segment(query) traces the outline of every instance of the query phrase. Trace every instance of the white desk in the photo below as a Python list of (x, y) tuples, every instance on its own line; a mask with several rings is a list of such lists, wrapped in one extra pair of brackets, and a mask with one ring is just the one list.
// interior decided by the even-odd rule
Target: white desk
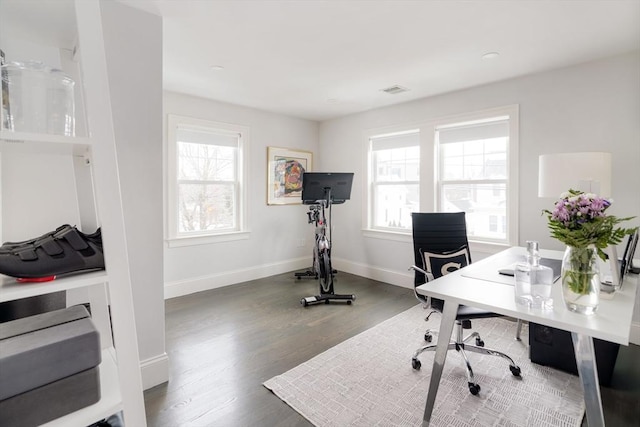
[[(472, 264), (465, 268), (418, 287), (417, 292), (423, 295), (437, 298), (445, 301), (439, 333), (439, 337), (451, 337), (458, 305), (466, 305), (568, 331), (572, 333), (578, 369), (584, 391), (587, 419), (589, 427), (604, 426), (604, 421), (592, 337), (624, 345), (628, 345), (635, 298), (638, 282), (637, 276), (627, 275), (621, 289), (612, 296), (601, 296), (597, 312), (589, 316), (570, 312), (565, 306), (561, 295), (560, 280), (553, 285), (552, 294), (554, 301), (554, 309), (549, 311), (533, 310), (516, 305), (514, 298), (514, 286), (507, 284), (513, 281), (513, 277), (502, 276), (496, 271), (501, 267), (508, 265), (525, 253), (525, 248), (515, 247)], [(448, 339), (439, 339), (434, 361), (423, 420), (423, 427), (429, 425), (447, 353)], [(541, 250), (541, 257), (560, 259), (564, 253), (557, 251)]]

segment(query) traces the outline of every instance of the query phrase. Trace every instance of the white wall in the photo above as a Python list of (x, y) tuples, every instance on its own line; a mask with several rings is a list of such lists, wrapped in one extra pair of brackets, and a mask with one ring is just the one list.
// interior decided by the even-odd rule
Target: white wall
[[(412, 286), (411, 276), (405, 271), (413, 256), (410, 240), (394, 241), (363, 237), (362, 207), (366, 173), (364, 135), (365, 129), (428, 121), (440, 117), (514, 104), (520, 106), (519, 187), (519, 239), (521, 245), (527, 240), (538, 240), (543, 248), (563, 250), (563, 245), (549, 236), (545, 217), (540, 215), (542, 209), (552, 207), (553, 200), (537, 198), (538, 155), (547, 153), (587, 151), (607, 151), (613, 154), (612, 196), (615, 201), (609, 212), (619, 216), (639, 216), (628, 225), (640, 225), (640, 52), (628, 54), (582, 65), (533, 75), (352, 115), (321, 123), (320, 130), (320, 162), (329, 169), (356, 172), (352, 200), (344, 206), (344, 217), (337, 222), (336, 241), (333, 251), (336, 268), (404, 286)], [(640, 303), (636, 303), (636, 328), (640, 328)]]
[[(3, 152), (2, 160), (3, 164), (1, 181), (2, 185), (2, 233), (3, 241), (20, 241), (49, 232), (64, 224), (79, 225), (78, 201), (75, 192), (75, 182), (72, 157), (65, 155), (35, 153), (27, 153), (23, 150), (14, 152), (9, 149)], [(46, 181), (48, 191), (42, 191)], [(90, 233), (96, 230), (81, 230)], [(61, 191), (50, 191), (52, 189), (61, 189)]]
[(168, 359), (165, 353), (162, 234), (163, 226), (162, 213), (162, 23), (160, 17), (129, 7), (117, 2), (101, 2), (104, 35), (116, 145), (119, 168), (137, 332), (142, 371), (143, 387), (147, 388), (166, 381), (168, 377)]
[[(297, 149), (318, 153), (318, 123), (265, 112), (258, 110), (165, 91), (164, 102), (164, 130), (165, 152), (167, 133), (166, 118), (168, 114), (173, 114), (250, 127), (250, 140), (247, 148), (249, 161), (248, 206), (248, 219), (250, 234), (249, 239), (181, 247), (170, 247), (165, 243), (164, 264), (165, 296), (168, 298), (294, 270), (306, 268), (311, 262), (311, 242), (313, 238), (313, 231), (306, 221), (307, 207), (300, 205), (267, 206), (267, 146)], [(318, 158), (314, 158), (313, 170), (318, 170)], [(304, 246), (298, 246), (299, 239), (305, 239)]]

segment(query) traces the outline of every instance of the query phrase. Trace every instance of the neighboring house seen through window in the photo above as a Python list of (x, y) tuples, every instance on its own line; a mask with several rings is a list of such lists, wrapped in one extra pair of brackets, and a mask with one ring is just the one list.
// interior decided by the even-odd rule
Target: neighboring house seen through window
[(436, 127), (436, 140), (439, 156), (437, 210), (444, 212), (465, 211), (469, 239), (498, 242), (506, 242), (507, 238), (508, 170), (509, 123), (506, 117), (496, 117), (477, 123), (457, 123)]
[(420, 160), (419, 131), (414, 131), (370, 137), (370, 173), (371, 179), (370, 198), (370, 225), (372, 229), (392, 231), (409, 231), (411, 227), (411, 213), (419, 210), (419, 189), (420, 181), (419, 168)]
[(246, 142), (246, 129), (237, 126), (175, 116), (169, 116), (169, 174), (171, 178), (169, 203), (170, 221), (170, 238), (198, 237), (234, 233), (243, 231), (244, 208), (243, 167), (243, 152)]

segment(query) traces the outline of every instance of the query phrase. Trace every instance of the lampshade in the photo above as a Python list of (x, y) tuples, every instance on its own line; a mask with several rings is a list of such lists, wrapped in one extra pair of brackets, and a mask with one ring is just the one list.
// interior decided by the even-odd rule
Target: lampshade
[(562, 153), (539, 155), (538, 196), (557, 198), (563, 193), (571, 189), (594, 193), (602, 197), (611, 197), (611, 154), (604, 152), (580, 152), (578, 153)]

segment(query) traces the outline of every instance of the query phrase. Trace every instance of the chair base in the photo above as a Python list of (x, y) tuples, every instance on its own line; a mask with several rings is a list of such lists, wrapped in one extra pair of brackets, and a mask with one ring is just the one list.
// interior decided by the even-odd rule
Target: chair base
[[(484, 344), (478, 332), (473, 332), (462, 340), (462, 321), (456, 320), (456, 329), (457, 339), (449, 341), (447, 351), (454, 350), (460, 353), (464, 359), (468, 383), (469, 390), (471, 394), (476, 395), (480, 392), (480, 386), (475, 380), (474, 374), (466, 353), (467, 351), (486, 355), (501, 357), (509, 363), (509, 368), (512, 374), (517, 377), (521, 377), (521, 369), (514, 361), (511, 357), (504, 353), (496, 350), (484, 348)], [(437, 344), (431, 344), (419, 348), (414, 354), (412, 358), (412, 368), (418, 371), (421, 367), (421, 363), (418, 358), (420, 354), (426, 351), (435, 351), (437, 348)], [(476, 345), (466, 343), (475, 337)], [(429, 330), (425, 335), (429, 334)]]

